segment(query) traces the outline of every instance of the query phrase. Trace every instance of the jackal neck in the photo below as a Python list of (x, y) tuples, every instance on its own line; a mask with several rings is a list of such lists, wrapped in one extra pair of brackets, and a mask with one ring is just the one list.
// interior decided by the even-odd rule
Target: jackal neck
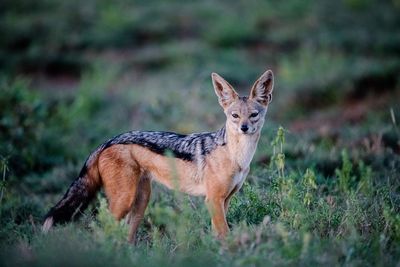
[(239, 168), (244, 169), (249, 167), (251, 161), (255, 153), (259, 139), (260, 135), (259, 131), (253, 134), (242, 134), (236, 133), (232, 131), (226, 130), (226, 134), (227, 146), (231, 160), (237, 164)]

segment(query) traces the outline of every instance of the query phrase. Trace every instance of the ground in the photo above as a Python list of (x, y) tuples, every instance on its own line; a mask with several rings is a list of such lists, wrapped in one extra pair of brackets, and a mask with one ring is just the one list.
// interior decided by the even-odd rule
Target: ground
[[(0, 113), (0, 261), (2, 266), (106, 265), (171, 266), (181, 265), (258, 266), (307, 265), (398, 266), (400, 258), (400, 104), (400, 38), (399, 1), (352, 0), (332, 1), (204, 1), (189, 4), (181, 1), (112, 1), (41, 1), (3, 1), (0, 5)], [(248, 93), (254, 81), (268, 68), (275, 73), (275, 90), (259, 145), (244, 187), (233, 199), (228, 215), (231, 233), (223, 244), (213, 238), (208, 214), (201, 198), (184, 195), (156, 185), (144, 221), (139, 230), (137, 247), (126, 243), (127, 228), (124, 222), (116, 223), (109, 213), (102, 192), (80, 219), (70, 224), (59, 226), (45, 236), (39, 231), (46, 212), (63, 194), (78, 173), (88, 154), (98, 145), (108, 138), (128, 130), (161, 130), (185, 133), (216, 130), (224, 124), (224, 116), (212, 88), (210, 73), (217, 72), (227, 80), (243, 95)]]

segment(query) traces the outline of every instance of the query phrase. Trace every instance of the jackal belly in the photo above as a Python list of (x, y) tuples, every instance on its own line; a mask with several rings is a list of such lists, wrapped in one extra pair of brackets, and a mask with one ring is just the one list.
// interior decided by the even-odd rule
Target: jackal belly
[(196, 182), (193, 176), (185, 174), (178, 174), (173, 172), (166, 173), (163, 171), (157, 170), (155, 171), (150, 171), (151, 177), (158, 182), (170, 189), (177, 190), (191, 195), (198, 196), (204, 196), (206, 192), (206, 189), (203, 181)]
[(191, 161), (186, 161), (181, 159), (157, 154), (146, 148), (136, 145), (129, 145), (132, 157), (139, 165), (142, 169), (148, 172), (153, 179), (171, 189), (179, 190), (179, 191), (193, 195), (205, 195), (205, 186), (203, 180), (196, 164)]

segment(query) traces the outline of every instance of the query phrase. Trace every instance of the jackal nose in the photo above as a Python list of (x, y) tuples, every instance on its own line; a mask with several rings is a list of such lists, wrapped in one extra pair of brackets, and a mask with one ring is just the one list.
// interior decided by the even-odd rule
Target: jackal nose
[(247, 125), (246, 126), (245, 124), (241, 126), (241, 131), (245, 132), (244, 133), (248, 131), (248, 129), (249, 129)]

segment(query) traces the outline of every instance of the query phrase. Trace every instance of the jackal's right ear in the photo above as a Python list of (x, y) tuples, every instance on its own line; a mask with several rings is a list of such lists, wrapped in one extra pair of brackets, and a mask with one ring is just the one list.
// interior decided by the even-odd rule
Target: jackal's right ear
[(232, 103), (239, 98), (238, 94), (236, 92), (230, 84), (220, 76), (216, 73), (212, 73), (212, 80), (215, 92), (216, 92), (220, 104), (224, 109), (226, 108)]

